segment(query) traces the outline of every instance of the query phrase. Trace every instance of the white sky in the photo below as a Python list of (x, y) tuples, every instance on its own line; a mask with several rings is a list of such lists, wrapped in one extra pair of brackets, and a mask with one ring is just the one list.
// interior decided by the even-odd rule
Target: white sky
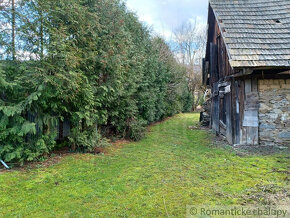
[(135, 12), (138, 16), (140, 20), (146, 23), (153, 28), (155, 32), (161, 35), (168, 40), (170, 40), (172, 33), (172, 31), (185, 22), (197, 20), (198, 25), (206, 25), (207, 19), (208, 0), (127, 0), (127, 5), (129, 9)]

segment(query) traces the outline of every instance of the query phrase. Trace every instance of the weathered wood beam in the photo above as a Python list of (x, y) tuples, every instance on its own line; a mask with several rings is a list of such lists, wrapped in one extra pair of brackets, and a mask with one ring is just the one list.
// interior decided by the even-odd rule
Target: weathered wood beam
[(238, 71), (240, 72), (232, 75), (230, 76), (236, 78), (238, 77), (241, 77), (253, 74), (253, 69), (249, 68), (243, 68), (243, 69)]

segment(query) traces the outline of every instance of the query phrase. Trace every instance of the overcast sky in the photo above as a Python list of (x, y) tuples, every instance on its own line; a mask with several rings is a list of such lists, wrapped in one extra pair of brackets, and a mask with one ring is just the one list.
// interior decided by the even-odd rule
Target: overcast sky
[(136, 12), (140, 20), (146, 23), (154, 29), (154, 31), (161, 35), (170, 41), (170, 36), (172, 35), (172, 31), (182, 24), (183, 22), (194, 21), (196, 18), (198, 25), (206, 25), (207, 20), (207, 16), (208, 0), (127, 0), (127, 5), (130, 10)]

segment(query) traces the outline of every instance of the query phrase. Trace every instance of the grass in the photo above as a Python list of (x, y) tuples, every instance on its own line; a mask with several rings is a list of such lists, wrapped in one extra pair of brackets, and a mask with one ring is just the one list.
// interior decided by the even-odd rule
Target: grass
[(46, 168), (40, 167), (24, 171), (13, 171), (0, 174), (0, 216), (11, 217), (17, 216), (22, 217), (88, 217), (92, 216), (109, 217), (161, 217), (168, 216), (185, 217), (186, 204), (195, 205), (207, 204), (216, 205), (245, 204), (254, 200), (248, 197), (260, 191), (259, 187), (266, 187), (270, 186), (287, 190), (289, 186), (287, 175), (289, 160), (284, 154), (267, 156), (250, 155), (242, 157), (235, 154), (231, 149), (214, 146), (212, 142), (213, 136), (203, 130), (190, 130), (188, 126), (196, 125), (198, 120), (198, 114), (182, 114), (152, 127), (144, 139), (135, 143), (129, 143), (118, 149), (113, 149), (106, 155), (77, 154), (65, 157), (60, 163)]

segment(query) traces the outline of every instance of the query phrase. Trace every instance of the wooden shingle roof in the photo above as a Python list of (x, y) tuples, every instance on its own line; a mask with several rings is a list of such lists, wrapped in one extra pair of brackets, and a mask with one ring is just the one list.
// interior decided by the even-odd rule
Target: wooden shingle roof
[(210, 4), (213, 10), (223, 36), (227, 48), (230, 61), (232, 67), (290, 67), (290, 0), (210, 0)]

